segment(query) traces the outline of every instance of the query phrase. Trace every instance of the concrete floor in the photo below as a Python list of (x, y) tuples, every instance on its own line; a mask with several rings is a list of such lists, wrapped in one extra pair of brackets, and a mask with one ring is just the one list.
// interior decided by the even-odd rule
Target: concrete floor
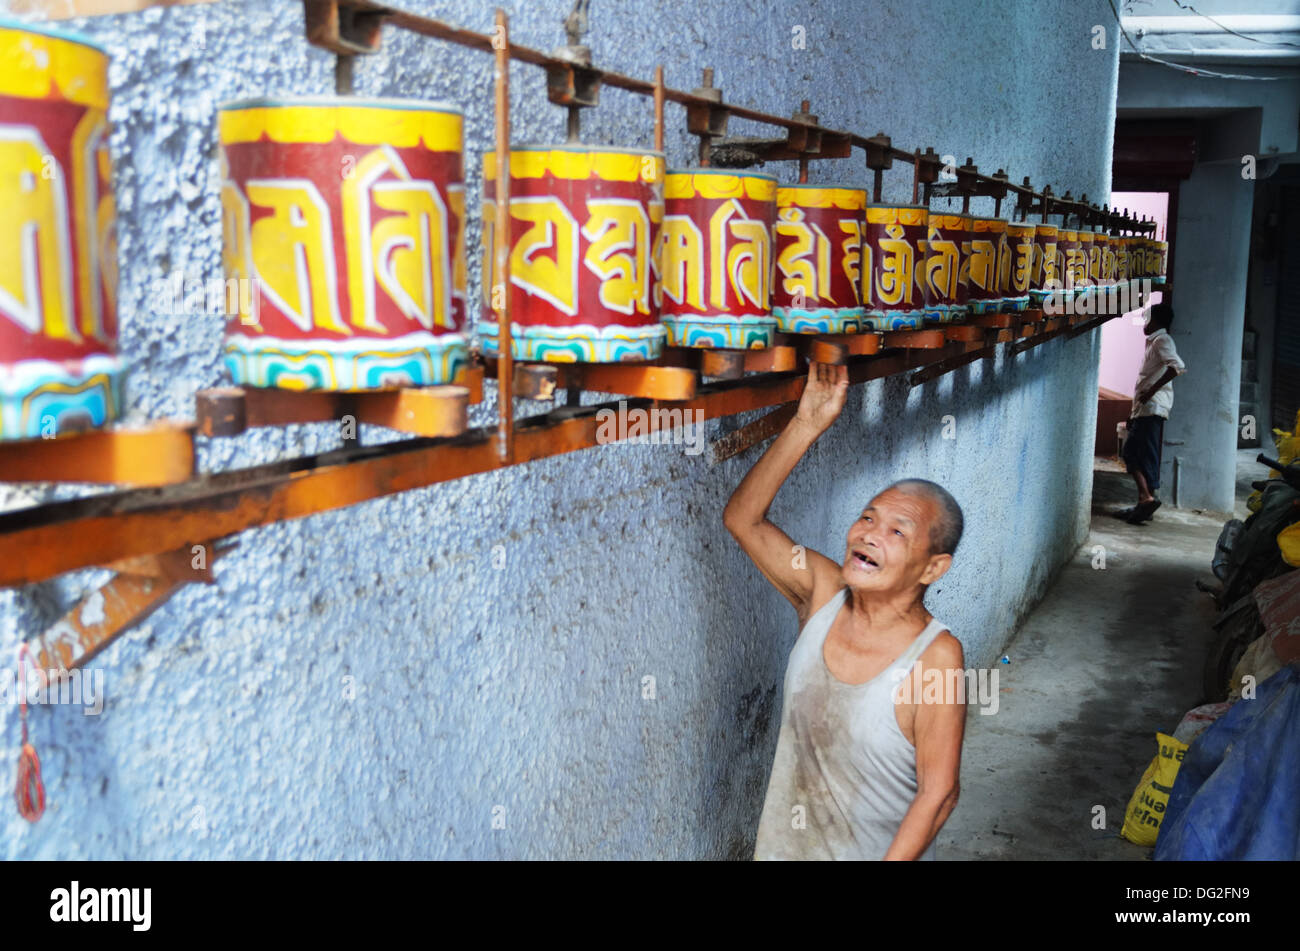
[[(1198, 579), (1214, 583), (1209, 564), (1226, 514), (1173, 509), (1167, 500), (1152, 522), (1134, 527), (1108, 514), (1135, 501), (1134, 485), (1118, 463), (1100, 458), (1094, 476), (1093, 517), (1089, 537), (1006, 648), (1010, 664), (999, 664), (1000, 705), (995, 715), (982, 715), (971, 705), (963, 755), (960, 802), (938, 837), (939, 859), (1054, 859), (1147, 860), (1152, 852), (1118, 837), (1127, 802), (1156, 749), (1155, 732), (1172, 733), (1186, 711), (1201, 702), (1201, 668), (1212, 638), (1213, 601), (1194, 586)], [(1252, 450), (1239, 453), (1237, 517), (1242, 517), (1250, 480), (1264, 476)], [(1105, 808), (1105, 829), (1093, 828), (1095, 805)], [(1104, 550), (1104, 570), (1100, 565), (1097, 546)]]

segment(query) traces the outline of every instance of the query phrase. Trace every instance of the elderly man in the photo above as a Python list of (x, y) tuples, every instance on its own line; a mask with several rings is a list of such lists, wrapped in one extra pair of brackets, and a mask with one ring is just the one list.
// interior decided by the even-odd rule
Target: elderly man
[(795, 606), (802, 628), (788, 660), (777, 749), (757, 837), (755, 859), (932, 859), (934, 838), (956, 804), (965, 708), (964, 697), (915, 696), (903, 687), (934, 671), (948, 684), (960, 679), (963, 663), (962, 645), (925, 609), (925, 590), (947, 572), (962, 529), (962, 512), (949, 493), (934, 483), (908, 479), (891, 486), (872, 499), (849, 529), (843, 564), (798, 546), (766, 517), (774, 497), (799, 460), (842, 411), (848, 388), (847, 368), (812, 363), (797, 414), (738, 486), (724, 511), (724, 524), (767, 579)]

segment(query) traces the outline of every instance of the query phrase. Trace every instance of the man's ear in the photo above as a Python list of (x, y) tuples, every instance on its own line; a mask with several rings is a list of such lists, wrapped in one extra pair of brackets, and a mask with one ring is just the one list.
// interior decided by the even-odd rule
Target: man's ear
[(950, 568), (952, 561), (952, 554), (941, 554), (932, 556), (920, 580), (922, 584), (929, 585), (940, 579)]

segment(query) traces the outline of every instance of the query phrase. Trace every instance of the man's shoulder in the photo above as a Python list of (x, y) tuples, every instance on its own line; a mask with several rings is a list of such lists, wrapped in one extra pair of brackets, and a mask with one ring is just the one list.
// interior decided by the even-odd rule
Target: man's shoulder
[(1150, 341), (1153, 347), (1163, 350), (1172, 351), (1176, 351), (1176, 347), (1175, 342), (1171, 334), (1165, 330), (1160, 330), (1151, 336)]
[(812, 593), (801, 609), (797, 609), (800, 631), (805, 627), (810, 620), (824, 609), (834, 600), (840, 597), (842, 591), (846, 591), (846, 586), (838, 576), (832, 576), (815, 571)]
[(962, 666), (964, 662), (964, 652), (960, 641), (952, 633), (945, 624), (943, 629), (933, 640), (922, 653), (921, 659), (924, 666), (945, 667)]

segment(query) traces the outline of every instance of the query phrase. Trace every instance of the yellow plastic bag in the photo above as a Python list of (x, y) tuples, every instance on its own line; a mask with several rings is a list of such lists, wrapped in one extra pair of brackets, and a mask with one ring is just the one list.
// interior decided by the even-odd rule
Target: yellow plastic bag
[(1276, 540), (1285, 562), (1292, 567), (1300, 567), (1300, 521), (1281, 530)]
[[(1294, 426), (1291, 432), (1275, 429), (1273, 431), (1277, 452), (1278, 461), (1287, 466), (1300, 455), (1300, 411), (1298, 411)], [(1262, 493), (1257, 490), (1250, 495), (1247, 501), (1247, 509), (1252, 512), (1258, 512), (1262, 501)], [(1280, 474), (1274, 470), (1270, 470), (1270, 479)], [(1288, 559), (1288, 563), (1295, 565), (1297, 563)]]
[(1292, 433), (1279, 430), (1274, 430), (1276, 444), (1278, 453), (1278, 461), (1286, 465), (1293, 461), (1300, 452), (1300, 411), (1298, 411)]
[(1129, 802), (1121, 832), (1123, 837), (1136, 844), (1148, 847), (1155, 847), (1159, 830), (1178, 771), (1188, 746), (1168, 735), (1157, 733), (1158, 753), (1144, 773)]

